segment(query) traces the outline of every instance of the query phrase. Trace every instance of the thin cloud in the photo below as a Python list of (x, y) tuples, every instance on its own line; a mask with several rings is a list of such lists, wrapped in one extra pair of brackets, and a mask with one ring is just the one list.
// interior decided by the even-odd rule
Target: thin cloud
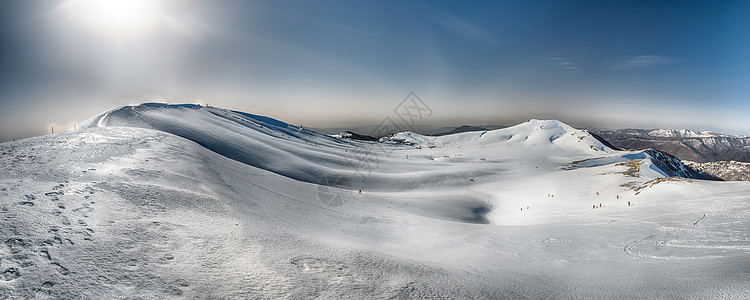
[(364, 35), (372, 37), (384, 38), (388, 38), (388, 36), (377, 33), (360, 30), (348, 27), (338, 25), (329, 23), (320, 22), (309, 20), (305, 21), (312, 24), (313, 24), (322, 26), (330, 28), (358, 34)]
[(291, 14), (275, 12), (266, 12), (266, 14), (285, 18), (292, 21), (297, 22), (311, 24), (324, 27), (331, 29), (343, 31), (356, 34), (379, 38), (391, 38), (388, 36), (383, 34), (362, 30), (355, 28), (340, 25), (332, 23), (321, 22), (302, 16)]
[(631, 69), (644, 68), (659, 65), (673, 64), (681, 61), (678, 59), (671, 58), (658, 55), (643, 55), (640, 56), (623, 57), (616, 59), (611, 62), (610, 70), (620, 70)]
[(564, 58), (560, 57), (550, 57), (546, 59), (555, 63), (555, 65), (556, 65), (564, 69), (575, 73), (579, 72), (579, 68), (569, 61)]
[(439, 20), (440, 25), (467, 39), (478, 42), (482, 42), (494, 44), (500, 44), (499, 40), (487, 31), (468, 22), (447, 14), (443, 14)]

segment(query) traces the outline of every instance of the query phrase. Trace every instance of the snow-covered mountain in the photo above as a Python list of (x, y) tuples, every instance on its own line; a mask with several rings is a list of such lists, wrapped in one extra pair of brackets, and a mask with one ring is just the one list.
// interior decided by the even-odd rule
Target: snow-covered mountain
[(222, 298), (226, 299), (331, 298), (372, 299), (431, 298), (744, 298), (750, 295), (748, 259), (750, 183), (710, 181), (668, 176), (694, 177), (679, 160), (656, 151), (621, 151), (612, 149), (587, 132), (553, 120), (534, 120), (499, 130), (459, 133), (435, 138), (404, 131), (375, 142), (328, 136), (266, 117), (212, 107), (150, 103), (120, 107), (91, 118), (72, 131), (0, 144), (0, 274), (0, 294), (12, 298)]
[(722, 180), (731, 181), (750, 181), (750, 163), (734, 161), (721, 161), (701, 163), (685, 161), (685, 165), (686, 165), (705, 174), (709, 174)]
[(741, 136), (724, 134), (705, 131), (655, 129), (651, 130), (637, 129), (623, 129), (619, 130), (604, 130), (595, 132), (618, 148), (629, 149), (641, 149), (652, 148), (669, 153), (683, 160), (699, 162), (709, 162), (731, 160), (746, 162), (750, 162), (750, 136)]
[(643, 136), (660, 137), (696, 138), (705, 137), (705, 138), (722, 137), (732, 137), (731, 135), (727, 135), (719, 133), (708, 131), (699, 131), (684, 129), (674, 129), (670, 130), (664, 129), (653, 129), (642, 133)]
[(431, 135), (436, 136), (450, 135), (453, 134), (466, 132), (481, 131), (488, 131), (488, 129), (486, 128), (475, 126), (467, 125), (463, 125), (455, 128), (451, 128), (450, 130), (439, 132)]

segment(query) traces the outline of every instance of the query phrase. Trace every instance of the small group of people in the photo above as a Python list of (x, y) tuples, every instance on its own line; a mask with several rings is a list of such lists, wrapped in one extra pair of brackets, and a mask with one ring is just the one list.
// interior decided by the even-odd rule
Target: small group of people
[[(603, 207), (602, 206), (602, 205), (600, 202), (599, 205), (593, 204), (592, 207), (594, 209)], [(619, 195), (616, 195), (616, 199), (620, 200), (619, 199)], [(628, 203), (627, 201), (629, 207), (630, 205), (631, 207), (631, 203), (629, 200)], [(599, 195), (599, 192), (596, 192), (596, 195)]]

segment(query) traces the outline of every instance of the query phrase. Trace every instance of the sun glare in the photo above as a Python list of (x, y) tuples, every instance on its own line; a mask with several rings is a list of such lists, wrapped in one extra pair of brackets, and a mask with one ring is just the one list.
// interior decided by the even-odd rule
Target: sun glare
[(160, 0), (70, 0), (64, 4), (72, 13), (73, 20), (86, 29), (106, 37), (117, 38), (126, 38), (138, 36), (144, 34), (158, 25), (162, 18)]

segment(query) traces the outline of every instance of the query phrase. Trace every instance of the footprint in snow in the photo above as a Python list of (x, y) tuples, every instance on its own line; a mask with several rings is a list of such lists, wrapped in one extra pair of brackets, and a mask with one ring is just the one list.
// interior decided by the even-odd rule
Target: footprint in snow
[(47, 259), (48, 260), (52, 260), (52, 258), (50, 254), (49, 255), (49, 250), (45, 248), (43, 248), (39, 250), (40, 256)]
[(67, 275), (70, 273), (69, 269), (68, 269), (63, 266), (58, 262), (52, 262), (51, 265), (53, 265), (58, 272), (59, 273), (62, 275)]
[(48, 196), (52, 197), (57, 196), (64, 195), (64, 192), (62, 191), (55, 191), (51, 192), (48, 192), (43, 195)]
[(23, 249), (28, 248), (29, 244), (24, 241), (23, 239), (17, 238), (10, 238), (5, 241), (6, 246), (9, 248), (12, 254), (20, 253)]
[(5, 269), (1, 274), (0, 272), (0, 278), (4, 281), (11, 281), (20, 277), (21, 275), (19, 270), (15, 267)]

